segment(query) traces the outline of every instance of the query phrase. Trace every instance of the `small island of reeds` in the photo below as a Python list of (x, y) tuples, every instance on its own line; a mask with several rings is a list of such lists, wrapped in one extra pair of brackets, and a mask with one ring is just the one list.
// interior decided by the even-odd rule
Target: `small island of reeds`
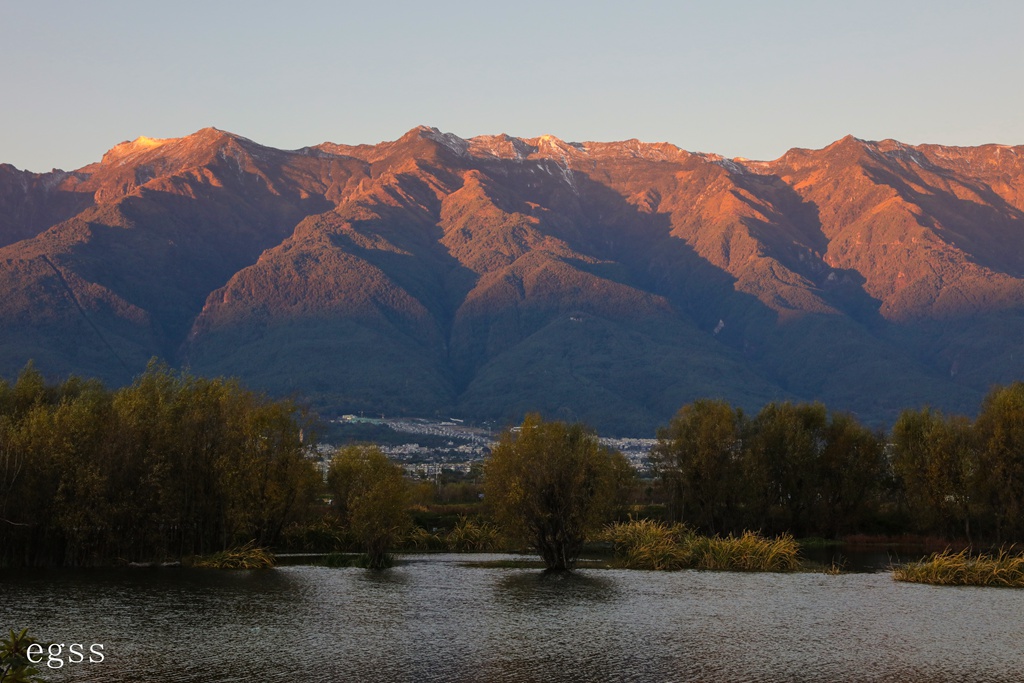
[(669, 524), (647, 519), (614, 524), (606, 528), (605, 539), (612, 543), (618, 560), (627, 568), (658, 570), (700, 569), (734, 571), (757, 571), (780, 572), (795, 571), (801, 568), (797, 542), (788, 534), (775, 538), (768, 538), (749, 531), (737, 536), (704, 536), (680, 523)]
[(252, 542), (240, 546), (204, 556), (198, 556), (192, 559), (191, 566), (199, 568), (236, 570), (241, 569), (249, 570), (270, 568), (275, 566), (275, 559), (270, 550), (257, 546)]
[(894, 579), (899, 581), (946, 586), (982, 586), (1024, 588), (1024, 552), (1014, 553), (1005, 549), (992, 554), (971, 555), (966, 549), (955, 553), (950, 550), (934, 554), (922, 561), (909, 563), (896, 567), (893, 572)]

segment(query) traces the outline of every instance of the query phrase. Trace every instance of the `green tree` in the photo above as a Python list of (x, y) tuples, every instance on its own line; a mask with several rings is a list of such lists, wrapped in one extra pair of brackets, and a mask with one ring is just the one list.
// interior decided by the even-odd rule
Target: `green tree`
[(785, 402), (767, 404), (758, 414), (753, 423), (749, 447), (757, 470), (764, 473), (768, 529), (774, 532), (786, 531), (802, 537), (815, 526), (816, 502), (818, 498), (819, 460), (826, 444), (827, 412), (823, 404), (796, 404)]
[(875, 509), (886, 471), (883, 438), (857, 422), (852, 416), (842, 413), (831, 413), (825, 432), (824, 448), (818, 456), (817, 487), (817, 532), (836, 539), (843, 533), (856, 530), (867, 515)]
[(671, 497), (674, 518), (714, 534), (733, 524), (736, 515), (740, 491), (743, 414), (722, 400), (698, 400), (681, 408), (667, 427), (657, 430), (658, 441), (650, 453), (655, 470), (662, 479)]
[(260, 545), (270, 545), (276, 542), (283, 526), (297, 517), (302, 517), (322, 488), (322, 481), (318, 471), (303, 455), (299, 423), (295, 418), (296, 408), (288, 402), (269, 403), (231, 383), (226, 397), (222, 400), (230, 447), (227, 456), (219, 461), (217, 475), (224, 487), (226, 523), (229, 533), (238, 539), (251, 539)]
[(409, 510), (410, 486), (400, 466), (393, 463), (375, 446), (348, 446), (334, 455), (328, 474), (328, 488), (333, 497), (333, 504), (343, 522), (367, 554), (369, 568), (385, 568), (390, 564), (389, 551), (408, 531), (411, 525)]
[(10, 393), (10, 402), (15, 416), (23, 415), (34, 406), (41, 404), (51, 404), (55, 402), (57, 393), (56, 388), (47, 385), (42, 375), (35, 366), (34, 362), (30, 361), (21, 372)]
[(970, 522), (976, 508), (975, 491), (977, 480), (978, 452), (973, 428), (968, 418), (943, 416), (940, 412), (926, 408), (919, 411), (906, 410), (900, 416), (892, 430), (893, 454), (892, 465), (894, 473), (914, 523), (920, 531), (941, 534), (952, 532), (961, 527), (970, 541), (971, 535)]
[(581, 425), (542, 421), (537, 414), (527, 416), (518, 431), (509, 430), (503, 433), (484, 466), (485, 499), (495, 519), (508, 534), (520, 536), (534, 547), (543, 559), (548, 571), (568, 571), (574, 567), (589, 533), (610, 519), (618, 503), (618, 492), (629, 489), (622, 479), (633, 476), (628, 464), (620, 453), (601, 447), (596, 436)]
[(985, 398), (975, 424), (975, 428), (979, 449), (979, 474), (978, 489), (988, 515), (993, 521), (997, 541), (1024, 539), (1024, 383), (1018, 382), (1006, 387), (994, 387)]

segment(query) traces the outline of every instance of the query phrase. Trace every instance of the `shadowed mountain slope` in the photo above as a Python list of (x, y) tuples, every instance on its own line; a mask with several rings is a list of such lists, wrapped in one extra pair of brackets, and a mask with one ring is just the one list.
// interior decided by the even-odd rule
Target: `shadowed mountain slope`
[(988, 385), (1020, 378), (1024, 329), (1024, 147), (958, 148), (845, 138), (822, 150), (792, 150), (774, 162), (755, 162), (687, 152), (665, 143), (567, 143), (552, 137), (483, 136), (466, 140), (422, 126), (393, 142), (353, 147), (325, 143), (295, 151), (279, 151), (212, 128), (175, 140), (140, 139), (115, 146), (100, 162), (70, 173), (31, 174), (0, 165), (1, 372), (10, 377), (31, 357), (52, 374), (76, 372), (125, 383), (154, 354), (206, 374), (229, 374), (274, 393), (305, 397), (325, 413), (363, 411), (426, 415), (454, 413), (477, 419), (519, 420), (526, 409), (589, 422), (608, 432), (648, 433), (689, 399), (718, 395), (752, 410), (772, 399), (820, 400), (874, 422), (889, 421), (901, 408), (928, 403), (953, 411), (972, 410)]

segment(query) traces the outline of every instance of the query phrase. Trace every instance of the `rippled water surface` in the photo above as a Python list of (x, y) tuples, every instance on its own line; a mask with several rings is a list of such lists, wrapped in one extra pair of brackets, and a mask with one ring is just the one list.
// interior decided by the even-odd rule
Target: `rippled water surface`
[(484, 556), (435, 555), (407, 557), (398, 567), (384, 572), (299, 566), (256, 572), (223, 572), (180, 569), (13, 573), (0, 573), (0, 627), (27, 626), (47, 641), (104, 644), (105, 662), (70, 664), (60, 671), (46, 671), (47, 680), (111, 682), (326, 681), (924, 681), (1024, 681), (1024, 591), (970, 588), (941, 588), (895, 583), (888, 573), (839, 575), (582, 570), (574, 577), (549, 578), (534, 570), (467, 567), (464, 563)]

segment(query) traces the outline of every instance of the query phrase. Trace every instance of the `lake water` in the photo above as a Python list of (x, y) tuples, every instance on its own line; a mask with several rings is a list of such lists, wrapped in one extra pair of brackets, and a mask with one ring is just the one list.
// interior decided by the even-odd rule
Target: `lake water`
[(685, 571), (668, 573), (615, 570), (581, 570), (573, 577), (549, 578), (534, 570), (467, 567), (463, 564), (499, 556), (427, 555), (404, 557), (400, 566), (384, 572), (300, 566), (253, 572), (225, 572), (179, 569), (0, 572), (0, 627), (28, 626), (43, 640), (64, 643), (103, 644), (104, 662), (68, 664), (61, 670), (44, 670), (47, 680), (115, 683), (265, 681), (341, 682), (502, 681), (517, 682), (602, 681), (832, 681), (855, 682), (1024, 681), (1024, 590), (947, 588), (895, 583), (888, 573), (825, 574), (749, 574)]

